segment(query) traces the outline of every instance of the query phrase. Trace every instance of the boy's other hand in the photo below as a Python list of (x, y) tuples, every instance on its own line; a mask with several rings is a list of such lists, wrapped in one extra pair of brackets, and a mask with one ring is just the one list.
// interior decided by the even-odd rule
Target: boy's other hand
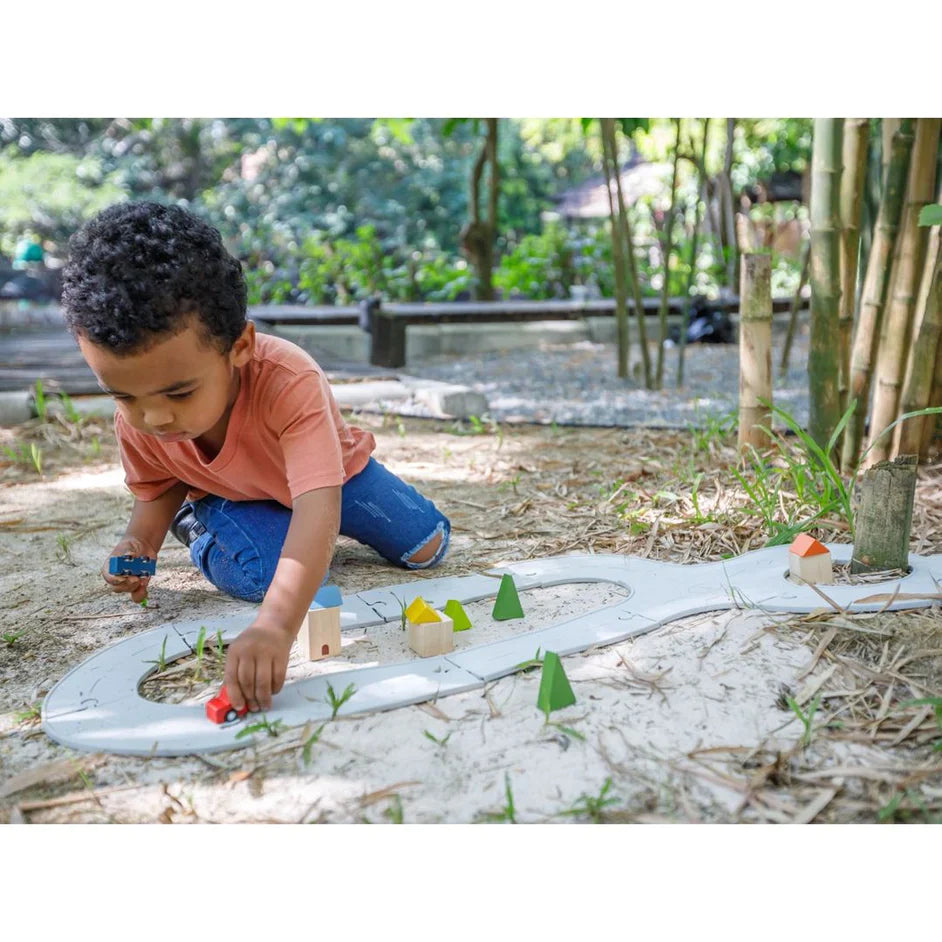
[(237, 639), (229, 646), (226, 661), (224, 682), (232, 704), (238, 711), (245, 703), (252, 712), (271, 709), (272, 694), (278, 693), (284, 685), (290, 651), (296, 632), (269, 625), (254, 624), (239, 635)]
[[(151, 576), (125, 576), (113, 575), (108, 572), (109, 564), (107, 560), (101, 570), (102, 577), (116, 593), (129, 592), (133, 601), (139, 603), (147, 598), (147, 590)], [(145, 556), (156, 559), (158, 554), (156, 549), (144, 541), (133, 537), (122, 540), (114, 547), (109, 556)]]

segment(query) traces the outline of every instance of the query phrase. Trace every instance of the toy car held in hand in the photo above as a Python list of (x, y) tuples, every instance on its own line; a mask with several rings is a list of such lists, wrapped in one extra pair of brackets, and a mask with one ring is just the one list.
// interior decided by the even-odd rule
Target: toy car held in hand
[(248, 711), (248, 706), (244, 705), (240, 710), (236, 710), (231, 704), (226, 687), (224, 685), (217, 696), (206, 703), (206, 715), (213, 722), (217, 724), (229, 723), (245, 715)]
[(151, 576), (155, 574), (156, 568), (156, 560), (147, 556), (136, 556), (126, 555), (124, 556), (112, 556), (109, 560), (109, 574), (129, 576)]

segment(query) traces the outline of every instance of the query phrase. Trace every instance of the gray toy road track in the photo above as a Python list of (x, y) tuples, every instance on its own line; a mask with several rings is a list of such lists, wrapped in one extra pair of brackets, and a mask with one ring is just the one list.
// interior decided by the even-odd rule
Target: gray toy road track
[[(577, 554), (511, 564), (484, 575), (428, 580), (361, 592), (343, 600), (342, 628), (360, 628), (400, 619), (400, 599), (419, 593), (436, 608), (452, 597), (464, 603), (496, 596), (501, 573), (511, 572), (519, 589), (585, 582), (611, 582), (629, 592), (620, 602), (524, 634), (436, 657), (342, 671), (294, 682), (275, 696), (267, 718), (290, 727), (329, 719), (327, 681), (339, 692), (352, 682), (357, 690), (338, 712), (345, 715), (391, 709), (470, 690), (514, 671), (539, 649), (565, 655), (621, 641), (690, 614), (749, 606), (772, 612), (806, 613), (826, 604), (814, 589), (787, 580), (787, 546), (759, 550), (729, 561), (684, 565), (613, 555)], [(72, 748), (121, 754), (169, 756), (229, 750), (250, 744), (255, 736), (236, 737), (245, 724), (217, 726), (206, 719), (203, 705), (172, 705), (145, 700), (138, 691), (141, 681), (151, 674), (165, 640), (167, 662), (192, 652), (202, 622), (177, 622), (128, 638), (92, 656), (63, 677), (44, 699), (42, 725), (49, 737)], [(849, 612), (928, 607), (942, 577), (942, 554), (930, 557), (911, 557), (912, 572), (902, 579), (860, 586), (826, 586), (827, 596)], [(215, 621), (228, 643), (245, 627), (254, 608)], [(844, 543), (829, 545), (835, 562), (849, 562), (852, 547)], [(899, 590), (908, 598), (860, 602), (867, 597), (891, 595)]]

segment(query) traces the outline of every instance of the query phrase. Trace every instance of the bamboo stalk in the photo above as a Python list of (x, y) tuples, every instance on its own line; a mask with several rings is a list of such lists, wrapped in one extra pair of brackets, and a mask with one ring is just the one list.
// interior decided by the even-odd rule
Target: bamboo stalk
[(802, 292), (807, 282), (810, 265), (810, 243), (804, 247), (803, 258), (798, 286), (791, 305), (789, 321), (780, 362), (780, 375), (784, 376), (787, 373), (791, 350), (797, 326), (798, 314), (800, 309)]
[(668, 303), (670, 284), (670, 260), (673, 243), (673, 226), (674, 222), (681, 133), (681, 119), (676, 118), (676, 135), (671, 186), (670, 204), (667, 216), (663, 250), (664, 270), (664, 276), (659, 313), (661, 332), (660, 343), (658, 349), (655, 379), (655, 388), (661, 389), (663, 384), (664, 349), (668, 336)]
[(769, 443), (768, 431), (771, 427), (772, 378), (771, 357), (772, 313), (771, 286), (771, 256), (767, 254), (746, 254), (742, 256), (740, 297), (741, 301), (739, 338), (740, 356), (738, 446), (740, 450), (750, 445), (758, 449), (766, 447)]
[(844, 126), (840, 196), (841, 243), (840, 266), (841, 292), (839, 312), (840, 356), (839, 393), (842, 413), (847, 407), (848, 401), (851, 343), (857, 290), (857, 271), (860, 241), (860, 226), (862, 195), (865, 178), (870, 126), (868, 118), (845, 119)]
[[(612, 190), (612, 167), (607, 135), (605, 131), (605, 122), (612, 119), (600, 119), (603, 155), (602, 162), (606, 183), (606, 191), (609, 205), (615, 284), (617, 356), (617, 374), (619, 378), (628, 378), (628, 325), (626, 305), (625, 264), (623, 253), (623, 247)], [(617, 161), (613, 170), (618, 174)]]
[(935, 190), (936, 158), (942, 119), (920, 118), (916, 123), (915, 139), (908, 177), (906, 201), (898, 248), (898, 268), (893, 281), (893, 293), (887, 308), (884, 333), (878, 353), (870, 436), (871, 447), (866, 459), (868, 467), (887, 459), (892, 451), (892, 436), (881, 434), (897, 417), (905, 363), (913, 325), (913, 313), (919, 277), (924, 261), (927, 231), (918, 225), (919, 211), (930, 201)]
[[(932, 390), (928, 403), (929, 407), (942, 407), (942, 342), (937, 350), (932, 386)], [(939, 416), (934, 414), (923, 417), (923, 429), (920, 456), (927, 457), (935, 437), (939, 423)], [(942, 303), (938, 298), (936, 303)]]
[(618, 216), (625, 245), (626, 267), (626, 274), (630, 277), (638, 328), (638, 337), (645, 385), (648, 389), (652, 388), (652, 375), (649, 348), (648, 350), (645, 319), (634, 247), (633, 234), (624, 201), (618, 157), (617, 138), (614, 119), (605, 119), (604, 132), (609, 139), (609, 149), (613, 161), (618, 210)]
[(881, 134), (882, 150), (881, 163), (882, 175), (885, 178), (887, 168), (889, 163), (892, 150), (892, 141), (894, 136), (900, 128), (902, 123), (903, 119), (899, 118), (890, 118), (886, 117), (881, 119)]
[[(682, 320), (676, 383), (677, 387), (682, 387), (684, 379), (684, 365), (686, 344), (691, 304), (691, 289), (693, 285), (696, 273), (698, 236), (700, 223), (700, 203), (699, 196), (700, 188), (698, 180), (697, 193), (697, 200), (695, 205), (694, 224), (692, 239), (690, 268), (688, 275), (685, 297), (684, 311)], [(705, 164), (709, 123), (710, 118), (704, 118), (703, 139), (700, 162), (698, 170), (699, 175), (705, 174)]]
[(851, 471), (856, 464), (869, 404), (873, 358), (882, 320), (890, 271), (901, 213), (905, 182), (912, 142), (912, 119), (905, 119), (893, 137), (891, 158), (887, 167), (871, 250), (869, 255), (859, 314), (852, 348), (849, 399), (855, 400), (853, 415), (845, 430), (842, 451), (842, 467), (844, 471)]
[[(940, 267), (942, 240), (940, 234), (941, 226), (930, 227), (927, 251), (916, 302), (912, 344), (908, 360), (901, 412), (906, 413), (925, 409), (929, 404), (942, 324), (942, 313), (940, 309), (940, 294), (942, 290), (942, 271)], [(935, 415), (901, 422), (894, 431), (894, 452), (899, 453), (916, 453), (921, 451), (925, 426), (930, 419), (934, 425)], [(942, 187), (938, 198), (942, 202)]]
[(812, 164), (811, 225), (811, 302), (809, 368), (809, 434), (821, 448), (826, 446), (840, 418), (839, 378), (840, 226), (840, 189), (843, 119), (815, 119)]

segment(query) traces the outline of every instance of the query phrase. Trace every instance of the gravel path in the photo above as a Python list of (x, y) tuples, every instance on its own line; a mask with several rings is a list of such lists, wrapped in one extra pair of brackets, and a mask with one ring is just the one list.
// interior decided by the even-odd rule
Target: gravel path
[[(639, 380), (641, 364), (637, 349), (632, 347), (630, 363), (633, 378), (620, 381), (616, 375), (616, 351), (614, 345), (584, 341), (570, 344), (544, 345), (538, 350), (517, 350), (469, 356), (436, 356), (405, 368), (410, 375), (465, 385), (487, 396), (491, 417), (499, 421), (570, 425), (614, 426), (701, 427), (738, 409), (739, 345), (694, 344), (686, 347), (684, 387), (676, 388), (678, 348), (665, 350), (665, 387), (659, 391), (645, 390)], [(788, 375), (779, 378), (778, 367), (785, 331), (777, 324), (773, 336), (774, 404), (792, 414), (803, 426), (808, 420), (807, 328), (799, 331), (793, 344)], [(651, 347), (652, 365), (656, 356), (656, 346)]]

